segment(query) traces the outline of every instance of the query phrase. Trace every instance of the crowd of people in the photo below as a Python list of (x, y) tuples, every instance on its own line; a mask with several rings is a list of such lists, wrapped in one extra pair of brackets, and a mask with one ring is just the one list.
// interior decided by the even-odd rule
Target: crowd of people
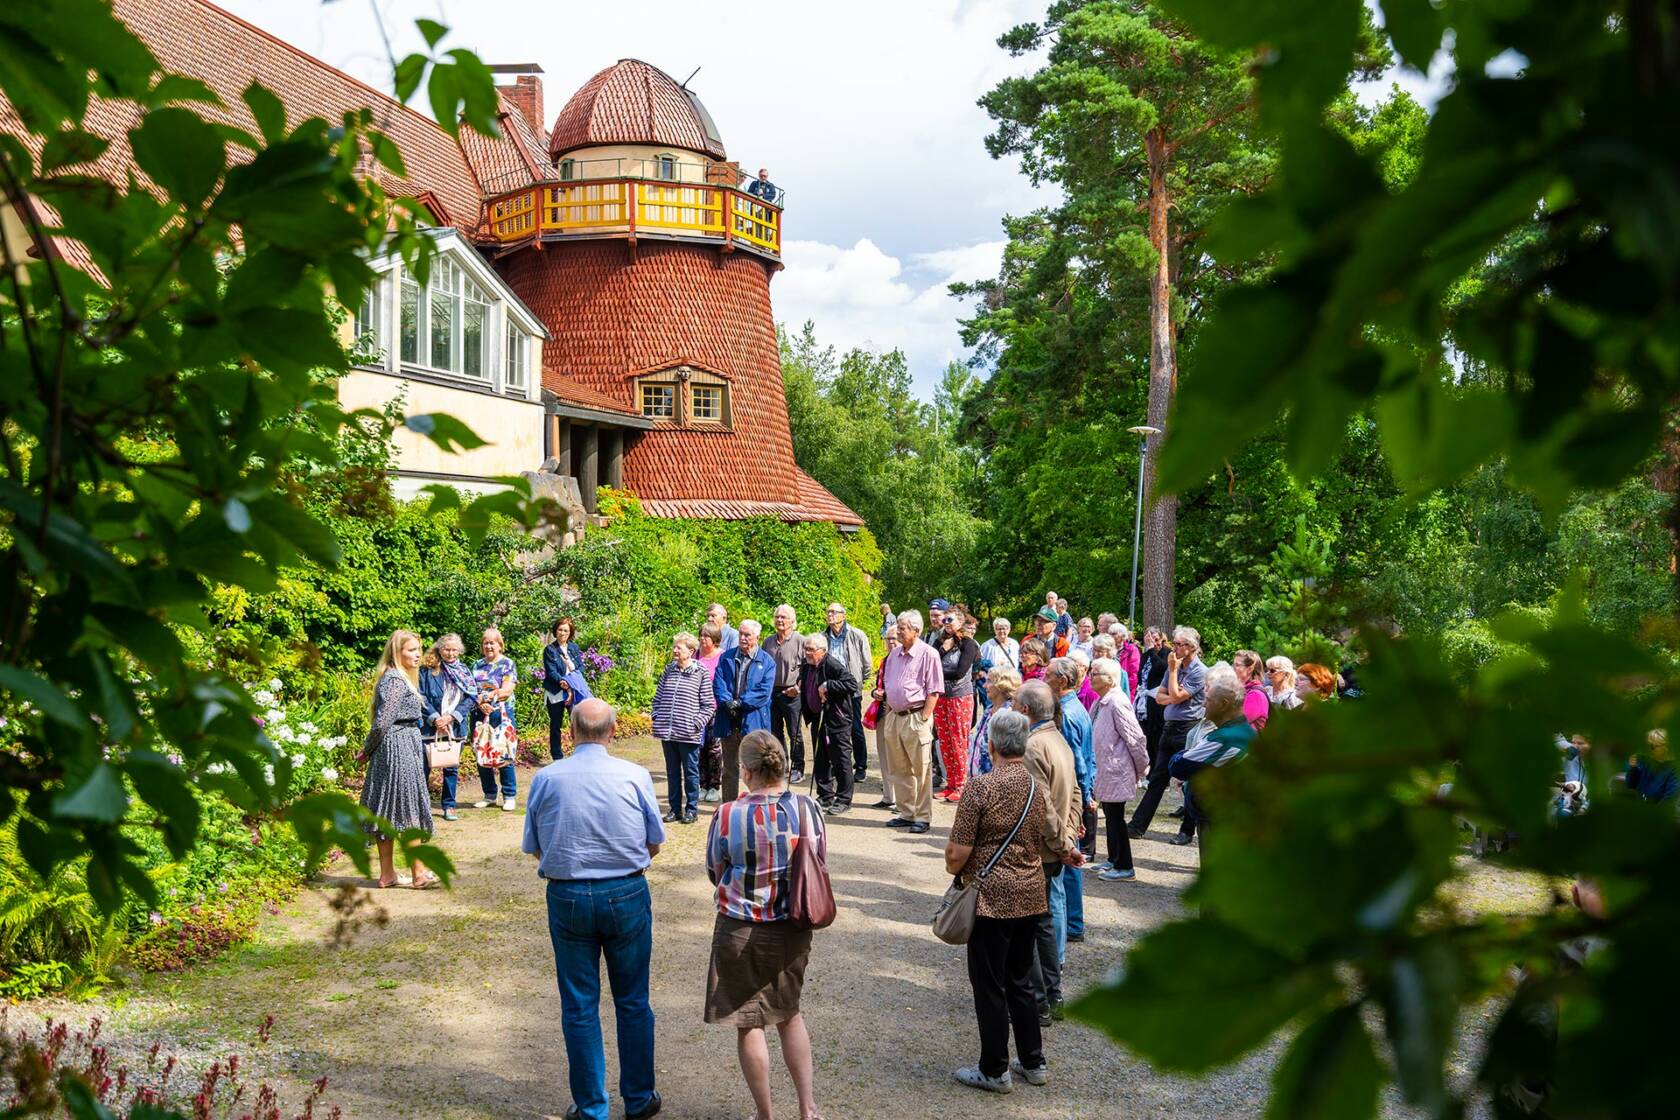
[[(998, 1093), (1049, 1080), (1043, 1032), (1063, 1016), (1062, 974), (1069, 946), (1085, 940), (1084, 877), (1110, 884), (1137, 880), (1131, 844), (1144, 837), (1172, 780), (1184, 787), (1179, 826), (1164, 842), (1185, 845), (1206, 834), (1210, 817), (1194, 793), (1198, 773), (1242, 759), (1272, 715), (1350, 687), (1327, 670), (1245, 650), (1208, 666), (1194, 628), (1146, 629), (1138, 640), (1114, 614), (1078, 619), (1051, 593), (1018, 640), (1008, 619), (995, 619), (985, 643), (975, 641), (980, 621), (958, 602), (881, 614), (882, 658), (839, 603), (828, 604), (822, 626), (804, 634), (790, 604), (772, 611), (770, 631), (713, 603), (695, 632), (676, 633), (652, 698), (652, 727), (663, 748), (668, 795), (662, 811), (648, 770), (611, 755), (616, 712), (589, 692), (571, 618), (557, 619), (542, 659), (553, 764), (537, 771), (527, 795), (523, 845), (545, 882), (575, 1117), (607, 1116), (598, 962), (604, 956), (617, 1015), (621, 1092), (629, 1118), (658, 1113), (648, 988), (652, 914), (645, 873), (672, 826), (692, 825), (712, 802), (705, 852), (716, 908), (703, 1018), (736, 1027), (739, 1062), (760, 1119), (771, 1117), (767, 1027), (776, 1027), (805, 1120), (816, 1114), (810, 1042), (799, 1007), (812, 930), (793, 921), (794, 870), (802, 844), (826, 861), (826, 819), (851, 813), (859, 783), (868, 779), (872, 731), (886, 826), (915, 837), (930, 832), (936, 799), (956, 806), (943, 854), (948, 874), (980, 885), (967, 959), (981, 1043), (978, 1063), (955, 1071), (962, 1084)], [(380, 661), (362, 802), (397, 830), (433, 828), (427, 769), (442, 770), (442, 817), (455, 821), (459, 743), (471, 743), (483, 795), (476, 808), (516, 809), (514, 688), (519, 677), (499, 631), (486, 630), (470, 666), (460, 636), (446, 634), (425, 651), (417, 634), (394, 633)], [(396, 885), (391, 836), (378, 834), (381, 887)], [(410, 885), (426, 890), (437, 878), (415, 864)]]

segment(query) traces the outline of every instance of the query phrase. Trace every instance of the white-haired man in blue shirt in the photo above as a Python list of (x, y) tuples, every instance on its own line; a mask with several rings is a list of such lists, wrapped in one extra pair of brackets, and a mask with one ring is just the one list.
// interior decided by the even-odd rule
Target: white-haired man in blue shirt
[(645, 872), (666, 838), (650, 774), (643, 768), (609, 754), (617, 713), (601, 699), (588, 699), (572, 709), (572, 728), (576, 745), (571, 755), (548, 764), (534, 776), (528, 796), (523, 851), (538, 858), (538, 874), (546, 881), (549, 926), (555, 958), (572, 1103), (565, 1116), (582, 1120), (607, 1120), (606, 1071), (599, 1012), (599, 960), (604, 955), (616, 1013), (621, 1092), (628, 1120), (644, 1120), (660, 1112), (662, 1101), (654, 1086), (654, 1018), (649, 1002), (652, 910)]

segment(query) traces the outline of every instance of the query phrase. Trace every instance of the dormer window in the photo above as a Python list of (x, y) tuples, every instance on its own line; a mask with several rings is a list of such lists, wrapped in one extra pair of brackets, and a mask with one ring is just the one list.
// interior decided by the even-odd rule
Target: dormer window
[(724, 388), (720, 385), (690, 384), (691, 414), (694, 421), (719, 423), (723, 422), (723, 404)]
[(677, 161), (674, 155), (662, 154), (654, 160), (655, 177), (662, 180), (673, 181), (677, 178)]
[(575, 164), (575, 160), (567, 158), (559, 162), (559, 174), (561, 181), (570, 181), (574, 178)]
[(641, 385), (640, 396), (641, 412), (643, 416), (653, 419), (675, 420), (676, 385), (668, 383), (649, 383), (645, 382)]

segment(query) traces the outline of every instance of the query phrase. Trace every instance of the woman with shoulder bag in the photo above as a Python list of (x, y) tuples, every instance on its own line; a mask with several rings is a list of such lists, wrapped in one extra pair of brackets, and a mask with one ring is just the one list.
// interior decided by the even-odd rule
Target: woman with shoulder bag
[(570, 616), (558, 618), (551, 628), (551, 640), (542, 650), (544, 695), (549, 722), (549, 740), (552, 759), (557, 760), (563, 756), (563, 737), (569, 711), (583, 700), (593, 697), (582, 675), (582, 653), (575, 639), (575, 623)]
[[(981, 1042), (979, 1063), (956, 1070), (956, 1079), (964, 1085), (993, 1092), (1012, 1092), (1014, 1073), (1036, 1086), (1049, 1080), (1032, 977), (1038, 919), (1048, 911), (1048, 900), (1039, 849), (1048, 824), (1046, 791), (1039, 788), (1024, 764), (1030, 727), (1027, 717), (1011, 708), (995, 712), (987, 728), (993, 762), (992, 770), (970, 777), (960, 802), (944, 854), (946, 871), (965, 883), (979, 878), (973, 926), (967, 944), (967, 959)], [(1008, 1047), (1012, 1027), (1018, 1058), (1011, 1062)]]
[[(423, 659), (419, 680), (423, 708), (421, 730), (426, 762), (428, 785), (435, 752), (441, 758), (442, 784), (441, 807), (445, 821), (460, 820), (456, 812), (460, 748), (471, 721), (475, 688), (472, 675), (462, 660), (465, 645), (459, 635), (451, 633), (441, 636)], [(443, 757), (453, 753), (453, 761)]]
[[(471, 729), (483, 796), (473, 807), (485, 808), (497, 805), (505, 812), (516, 811), (516, 756), (517, 734), (513, 696), (518, 680), (515, 662), (503, 654), (505, 640), (499, 629), (492, 627), (483, 632), (481, 643), (483, 657), (472, 666), (475, 694)], [(496, 755), (500, 764), (491, 764), (486, 755)], [(480, 739), (487, 743), (484, 754), (479, 752)], [(501, 792), (498, 797), (498, 774)]]
[(812, 1048), (799, 1003), (810, 952), (812, 929), (794, 921), (793, 874), (799, 846), (814, 842), (819, 860), (826, 860), (826, 836), (819, 808), (810, 798), (787, 790), (789, 760), (785, 747), (767, 731), (754, 730), (742, 738), (739, 748), (740, 777), (746, 792), (714, 813), (707, 841), (707, 871), (716, 888), (716, 913), (703, 1020), (736, 1026), (738, 1058), (759, 1118), (772, 1117), (768, 1050), (763, 1028), (776, 1025), (784, 1058), (795, 1085), (802, 1120), (816, 1117)]

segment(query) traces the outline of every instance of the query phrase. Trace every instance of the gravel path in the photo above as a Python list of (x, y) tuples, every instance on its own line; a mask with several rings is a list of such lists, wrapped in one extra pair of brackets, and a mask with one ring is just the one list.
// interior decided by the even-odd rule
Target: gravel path
[[(144, 976), (99, 1004), (40, 1008), (80, 1022), (98, 1013), (131, 1055), (160, 1038), (192, 1067), (220, 1054), (242, 1052), (250, 1072), (273, 1080), (287, 1102), (301, 1101), (306, 1083), (324, 1074), (331, 1080), (327, 1096), (352, 1120), (562, 1116), (570, 1102), (543, 896), (530, 860), (517, 850), (524, 817), (466, 809), (459, 824), (439, 824), (439, 841), (457, 862), (458, 880), (452, 891), (361, 893), (389, 915), (385, 926), (365, 925), (345, 947), (331, 945), (337, 887), (366, 884), (347, 866), (331, 868), (250, 943), (210, 965), (175, 976)], [(1046, 1032), (1053, 1079), (1045, 1089), (1021, 1085), (1011, 1097), (987, 1097), (953, 1083), (951, 1070), (976, 1059), (978, 1043), (962, 949), (938, 943), (926, 925), (946, 881), (939, 861), (954, 808), (936, 801), (934, 830), (917, 838), (883, 827), (884, 813), (862, 808), (831, 823), (830, 864), (841, 913), (832, 928), (817, 933), (803, 1001), (818, 1057), (818, 1101), (828, 1119), (984, 1115), (1027, 1118), (1258, 1116), (1263, 1106), (1276, 1047), (1199, 1083), (1162, 1076), (1086, 1027), (1062, 1022)], [(735, 1061), (733, 1030), (704, 1025), (701, 1012), (713, 911), (701, 855), (711, 805), (695, 826), (678, 826), (650, 872), (655, 912), (651, 996), (657, 1019), (657, 1066), (666, 1115), (677, 1118), (745, 1117), (753, 1113)], [(1069, 996), (1102, 979), (1138, 937), (1180, 911), (1178, 895), (1194, 874), (1196, 850), (1147, 841), (1133, 845), (1140, 879), (1132, 885), (1086, 879), (1087, 939), (1069, 949), (1065, 986)], [(661, 795), (665, 787), (656, 743), (639, 739), (617, 751), (652, 768)], [(777, 1114), (798, 1116), (785, 1070), (777, 1066)], [(610, 1000), (604, 1001), (610, 1089), (617, 1089)], [(257, 1043), (256, 1026), (269, 1013), (276, 1019), (269, 1043)], [(859, 786), (860, 805), (879, 798), (879, 781)]]

